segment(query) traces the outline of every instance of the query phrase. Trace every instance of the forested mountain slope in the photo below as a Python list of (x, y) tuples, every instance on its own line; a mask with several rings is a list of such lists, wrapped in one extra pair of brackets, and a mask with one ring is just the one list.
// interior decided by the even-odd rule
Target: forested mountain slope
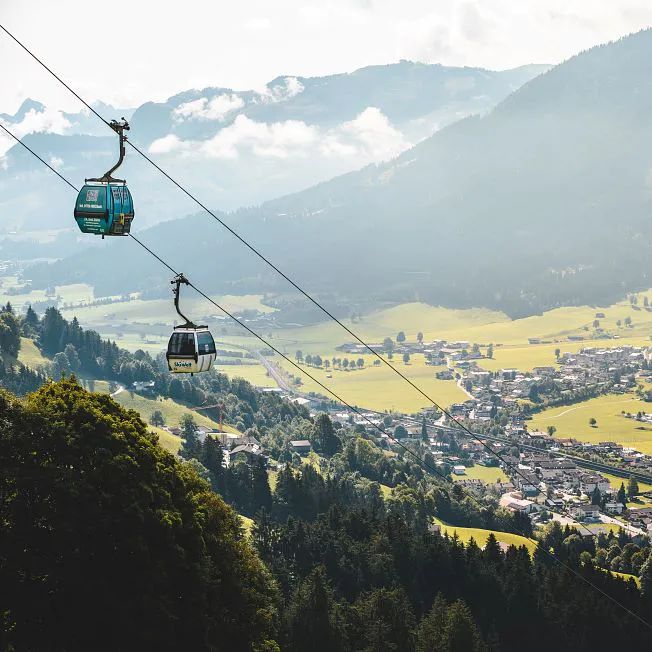
[[(515, 526), (522, 521), (488, 503), (480, 509), (456, 487), (451, 492), (405, 457), (388, 458), (367, 435), (345, 428), (324, 438), (328, 417), (263, 428), (264, 438), (284, 439), (300, 426), (325, 457), (321, 472), (291, 460), (278, 474), (272, 496), (264, 468), (241, 460), (225, 470), (215, 454), (220, 448), (212, 438), (184, 451), (198, 457), (186, 464), (163, 451), (134, 412), (122, 409), (109, 396), (89, 394), (70, 379), (48, 384), (22, 401), (0, 389), (0, 583), (0, 648), (11, 650), (158, 650), (358, 651), (398, 649), (408, 652), (522, 650), (524, 639), (535, 652), (553, 649), (585, 652), (619, 646), (625, 638), (632, 647), (646, 650), (652, 642), (648, 628), (604, 596), (603, 591), (648, 622), (652, 614), (652, 556), (626, 536), (601, 535), (612, 554), (638, 551), (642, 591), (592, 566), (595, 542), (555, 523), (539, 536), (544, 550), (554, 550), (563, 566), (540, 550), (531, 557), (525, 547), (502, 550), (494, 537), (465, 545), (427, 530), (432, 515), (488, 527)], [(198, 474), (203, 474), (220, 494), (240, 480), (239, 501), (253, 485), (252, 500), (259, 501), (250, 540), (245, 539), (234, 513)], [(384, 498), (372, 476), (377, 473), (396, 486), (391, 495)], [(600, 589), (592, 589), (578, 574)]]

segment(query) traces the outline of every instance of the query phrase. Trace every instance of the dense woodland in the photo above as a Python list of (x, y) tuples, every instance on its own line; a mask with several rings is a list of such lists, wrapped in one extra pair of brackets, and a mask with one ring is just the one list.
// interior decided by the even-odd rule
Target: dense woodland
[[(65, 375), (75, 374), (90, 381), (99, 379), (122, 384), (129, 388), (134, 381), (155, 381), (154, 391), (157, 395), (167, 397), (196, 407), (204, 405), (217, 406), (228, 416), (229, 421), (242, 432), (254, 426), (266, 427), (300, 415), (307, 416), (305, 408), (283, 401), (276, 394), (256, 392), (248, 381), (237, 378), (231, 380), (224, 374), (216, 372), (181, 379), (169, 373), (164, 354), (154, 358), (141, 350), (132, 353), (101, 337), (96, 331), (81, 328), (76, 318), (67, 321), (55, 307), (48, 308), (41, 319), (30, 307), (24, 316), (17, 316), (11, 305), (7, 304), (0, 310), (0, 352), (5, 360), (5, 365), (0, 364), (0, 385), (19, 395), (36, 390), (50, 376), (57, 379)], [(33, 338), (44, 355), (52, 362), (43, 371), (33, 371), (14, 360), (20, 349), (20, 335)], [(214, 407), (204, 413), (217, 417), (218, 408)]]
[[(241, 650), (517, 650), (525, 640), (531, 649), (597, 649), (626, 640), (644, 646), (652, 643), (649, 630), (573, 574), (580, 574), (646, 620), (652, 619), (652, 559), (648, 541), (635, 541), (624, 533), (588, 538), (552, 523), (533, 557), (524, 548), (503, 550), (493, 537), (467, 545), (430, 531), (434, 517), (458, 525), (533, 535), (529, 518), (501, 509), (493, 495), (475, 499), (426, 472), (411, 457), (388, 451), (382, 440), (361, 427), (334, 425), (325, 413), (316, 418), (275, 395), (257, 392), (249, 383), (214, 372), (188, 382), (169, 377), (162, 362), (140, 351), (132, 354), (65, 319), (52, 307), (40, 320), (32, 310), (19, 319), (8, 305), (0, 312), (0, 345), (7, 361), (18, 354), (21, 334), (34, 338), (52, 362), (49, 374), (75, 373), (124, 383), (152, 379), (159, 394), (190, 402), (218, 402), (230, 422), (262, 443), (270, 457), (284, 463), (271, 486), (264, 457), (239, 459), (225, 469), (222, 449), (214, 438), (198, 439), (192, 418), (184, 419), (181, 461), (164, 452), (136, 414), (118, 407), (108, 396), (88, 393), (72, 377), (55, 383), (19, 364), (0, 365), (0, 383), (26, 399), (0, 395), (0, 490), (0, 584), (8, 589), (0, 596), (1, 650), (153, 649)], [(291, 452), (290, 440), (308, 439), (319, 456), (308, 463)], [(604, 573), (607, 568), (640, 575), (642, 590)], [(236, 512), (254, 519), (249, 541), (243, 534)], [(545, 551), (552, 551), (568, 568), (557, 564)], [(418, 455), (428, 455), (419, 444), (411, 444)]]
[[(0, 596), (1, 650), (167, 649), (222, 650), (481, 650), (554, 649), (593, 650), (623, 643), (644, 649), (652, 643), (651, 631), (574, 575), (580, 574), (646, 620), (652, 619), (652, 558), (648, 554), (641, 573), (642, 591), (593, 567), (589, 543), (576, 534), (551, 525), (533, 558), (525, 548), (502, 550), (494, 539), (463, 546), (459, 541), (428, 531), (429, 515), (487, 525), (501, 513), (488, 502), (483, 506), (412, 468), (405, 460), (383, 456), (396, 466), (396, 489), (386, 498), (375, 481), (365, 476), (380, 473), (375, 444), (349, 428), (331, 431), (326, 416), (302, 424), (323, 447), (324, 469), (290, 461), (278, 475), (273, 493), (263, 469), (241, 462), (238, 473), (252, 477), (249, 504), (237, 507), (255, 514), (250, 541), (244, 536), (235, 513), (215, 491), (240, 498), (240, 491), (219, 484), (235, 482), (215, 465), (215, 450), (210, 442), (185, 452), (194, 461), (185, 463), (162, 450), (135, 412), (124, 410), (105, 395), (88, 393), (72, 379), (64, 379), (20, 400), (6, 393), (0, 394), (0, 536)], [(543, 552), (552, 549), (566, 568)], [(271, 437), (276, 425), (260, 436)]]

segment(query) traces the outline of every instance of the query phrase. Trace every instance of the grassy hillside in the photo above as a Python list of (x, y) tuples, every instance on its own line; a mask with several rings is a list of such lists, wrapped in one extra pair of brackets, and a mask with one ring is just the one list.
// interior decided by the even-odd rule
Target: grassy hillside
[(165, 449), (174, 454), (178, 453), (182, 443), (182, 439), (163, 429), (150, 425), (149, 429), (158, 435), (160, 445)]
[(48, 358), (44, 357), (32, 339), (21, 337), (21, 348), (18, 355), (18, 361), (27, 366), (33, 369), (35, 369), (50, 362)]
[[(218, 427), (218, 423), (204, 415), (168, 398), (162, 399), (147, 398), (136, 394), (132, 394), (125, 390), (114, 396), (114, 400), (124, 407), (136, 410), (147, 423), (153, 411), (158, 409), (162, 412), (168, 427), (174, 427), (179, 425), (182, 417), (186, 414), (191, 414), (198, 425), (212, 428)], [(108, 383), (98, 380), (95, 384), (95, 391), (99, 392), (108, 393)], [(235, 428), (224, 424), (224, 430), (228, 432), (238, 432)]]
[(524, 544), (532, 555), (536, 547), (535, 542), (525, 537), (515, 534), (478, 528), (472, 528), (453, 526), (449, 525), (438, 519), (434, 519), (441, 527), (442, 534), (446, 534), (451, 537), (455, 532), (463, 543), (467, 544), (472, 537), (480, 547), (484, 547), (488, 536), (493, 532), (498, 542), (519, 547)]

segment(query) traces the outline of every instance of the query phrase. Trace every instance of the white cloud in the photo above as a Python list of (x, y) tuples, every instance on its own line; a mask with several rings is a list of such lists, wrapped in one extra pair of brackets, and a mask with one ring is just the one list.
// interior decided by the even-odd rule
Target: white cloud
[[(31, 109), (26, 113), (21, 121), (16, 123), (1, 121), (16, 137), (20, 139), (29, 134), (38, 133), (48, 133), (61, 134), (65, 133), (67, 129), (71, 127), (70, 123), (60, 111), (45, 108), (41, 111)], [(3, 132), (3, 136), (0, 140), (0, 156), (2, 156), (15, 144), (14, 140)]]
[(187, 148), (187, 144), (176, 136), (177, 135), (169, 134), (164, 137), (154, 140), (149, 147), (149, 152), (153, 154), (164, 154), (182, 151)]
[(285, 77), (281, 83), (274, 84), (273, 86), (268, 85), (258, 93), (262, 102), (281, 102), (293, 98), (302, 92), (304, 87), (300, 80), (295, 77)]
[(243, 155), (252, 155), (260, 157), (281, 159), (305, 157), (354, 158), (361, 164), (386, 160), (395, 156), (410, 146), (400, 131), (394, 128), (386, 116), (376, 107), (368, 107), (354, 119), (327, 130), (295, 120), (272, 123), (257, 122), (240, 113), (233, 123), (225, 127), (210, 139), (200, 142), (180, 140), (175, 134), (170, 134), (153, 142), (148, 151), (154, 154), (168, 154), (197, 155), (212, 159), (236, 159)]
[(55, 156), (51, 156), (49, 162), (49, 163), (52, 167), (56, 169), (60, 169), (63, 166), (64, 162), (62, 158)]
[(199, 99), (181, 104), (173, 112), (173, 118), (179, 122), (189, 119), (199, 119), (224, 121), (227, 115), (243, 107), (244, 103), (242, 98), (234, 94), (222, 94), (209, 99), (203, 97)]
[(366, 159), (376, 162), (386, 160), (394, 157), (409, 147), (410, 143), (406, 141), (401, 132), (392, 126), (388, 118), (377, 107), (368, 107), (353, 120), (343, 124), (328, 133), (325, 144), (325, 153), (337, 152), (344, 152), (347, 148), (361, 155)]
[(269, 158), (287, 158), (291, 156), (305, 156), (310, 146), (317, 142), (320, 130), (301, 121), (291, 120), (275, 123), (263, 123), (254, 121), (243, 115), (239, 115), (232, 124), (222, 130), (212, 138), (202, 144), (200, 150), (210, 158), (238, 158), (240, 151), (249, 151), (258, 156)]

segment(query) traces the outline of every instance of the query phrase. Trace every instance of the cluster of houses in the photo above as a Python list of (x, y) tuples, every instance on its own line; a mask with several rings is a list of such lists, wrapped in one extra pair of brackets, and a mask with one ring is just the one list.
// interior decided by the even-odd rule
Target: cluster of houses
[[(429, 342), (409, 341), (393, 342), (393, 352), (400, 354), (406, 353), (413, 354), (423, 354), (426, 360), (426, 364), (433, 365), (443, 365), (467, 361), (477, 360), (486, 357), (480, 350), (479, 345), (473, 345), (468, 341), (460, 341), (434, 340)], [(340, 351), (355, 355), (368, 353), (368, 347), (351, 341), (336, 348)], [(378, 353), (385, 351), (386, 347), (384, 343), (371, 343), (367, 346)]]
[[(625, 345), (615, 348), (584, 347), (579, 353), (563, 353), (558, 359), (558, 366), (537, 366), (527, 373), (511, 367), (492, 372), (480, 368), (476, 359), (484, 357), (477, 347), (468, 354), (466, 348), (460, 349), (457, 345), (468, 347), (468, 341), (436, 349), (436, 355), (442, 355), (443, 359), (430, 356), (431, 360), (438, 364), (445, 362), (449, 367), (436, 373), (438, 379), (451, 379), (458, 377), (461, 384), (471, 396), (470, 400), (452, 405), (451, 411), (455, 417), (481, 422), (488, 421), (502, 411), (512, 412), (521, 400), (531, 398), (533, 387), (542, 394), (550, 393), (561, 401), (570, 401), (582, 391), (589, 391), (596, 395), (605, 391), (626, 392), (636, 385), (635, 376), (643, 377), (651, 373), (648, 369), (652, 355), (652, 348)], [(464, 360), (458, 359), (464, 350)]]
[[(491, 440), (490, 445), (505, 459), (504, 470), (510, 477), (509, 481), (497, 481), (488, 485), (480, 480), (466, 477), (467, 468), (459, 457), (436, 450), (437, 444), (433, 443), (434, 454), (439, 464), (449, 463), (456, 481), (468, 491), (480, 496), (488, 491), (498, 496), (500, 505), (508, 509), (529, 515), (535, 522), (547, 512), (555, 512), (570, 515), (578, 521), (599, 521), (606, 517), (618, 517), (631, 528), (636, 528), (641, 533), (652, 534), (652, 506), (632, 509), (618, 499), (618, 490), (613, 488), (609, 479), (597, 472), (581, 468), (572, 459), (556, 457), (544, 450), (540, 452), (520, 452), (518, 457), (511, 454), (512, 447)], [(480, 442), (472, 441), (463, 444), (461, 448), (465, 460), (473, 460), (473, 464), (491, 465), (496, 464), (495, 458), (488, 457), (486, 451)], [(594, 500), (599, 495), (599, 501)]]

